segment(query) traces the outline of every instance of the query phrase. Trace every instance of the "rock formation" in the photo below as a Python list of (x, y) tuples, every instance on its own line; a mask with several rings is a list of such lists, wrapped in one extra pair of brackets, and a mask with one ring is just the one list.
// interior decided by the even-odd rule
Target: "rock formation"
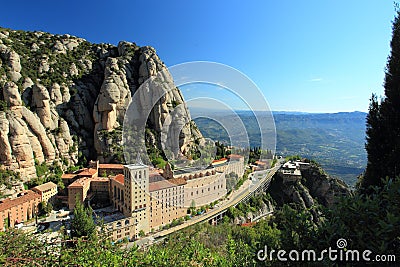
[[(54, 35), (42, 32), (25, 32), (0, 28), (0, 163), (2, 168), (19, 171), (24, 181), (36, 176), (35, 161), (51, 163), (55, 161), (64, 166), (73, 165), (85, 159), (98, 159), (104, 162), (117, 162), (123, 160), (121, 146), (121, 129), (125, 113), (135, 93), (144, 82), (166, 68), (152, 47), (141, 47), (129, 42), (120, 42), (117, 47), (109, 44), (91, 44), (83, 39), (68, 35)], [(164, 122), (173, 111), (178, 114), (174, 118), (180, 118), (184, 125), (180, 125), (175, 137), (179, 145), (174, 147), (176, 154), (187, 154), (202, 138), (201, 134), (190, 119), (189, 113), (184, 105), (174, 111), (175, 106), (185, 102), (166, 70), (167, 76), (171, 81), (168, 93), (153, 106), (147, 122), (149, 129), (149, 144), (161, 150), (161, 134)], [(151, 92), (140, 96), (141, 106), (147, 106), (152, 96)]]
[(322, 168), (312, 163), (310, 166), (301, 170), (301, 176), (298, 180), (292, 179), (286, 179), (280, 172), (276, 173), (272, 180), (268, 191), (277, 203), (280, 205), (287, 203), (295, 203), (299, 205), (303, 208), (312, 208), (314, 204), (318, 203), (329, 207), (335, 204), (339, 197), (349, 195), (351, 192), (347, 185), (339, 179), (330, 177), (324, 172)]

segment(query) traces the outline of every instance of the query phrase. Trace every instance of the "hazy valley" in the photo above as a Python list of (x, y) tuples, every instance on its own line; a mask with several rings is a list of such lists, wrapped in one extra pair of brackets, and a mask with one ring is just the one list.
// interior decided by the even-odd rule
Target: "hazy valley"
[[(285, 156), (294, 155), (298, 155), (315, 160), (321, 164), (328, 173), (343, 180), (350, 185), (354, 185), (356, 181), (357, 176), (362, 173), (366, 165), (366, 153), (364, 148), (365, 138), (365, 121), (366, 113), (359, 112), (323, 113), (273, 112), (276, 128), (277, 139), (276, 154)], [(201, 115), (204, 117), (195, 119), (197, 125), (205, 137), (226, 142), (229, 142), (229, 138), (226, 132), (216, 121), (207, 119), (207, 114), (209, 115), (206, 110), (193, 110), (194, 117)], [(242, 111), (238, 113), (246, 128), (249, 138), (250, 145), (254, 147), (260, 146), (260, 131), (257, 124), (256, 119), (252, 112), (248, 111)], [(217, 120), (225, 120), (228, 113), (221, 111), (213, 113), (212, 117)], [(261, 120), (266, 116), (270, 114), (260, 112), (256, 112), (257, 119)], [(235, 136), (235, 138), (244, 139), (244, 136)]]

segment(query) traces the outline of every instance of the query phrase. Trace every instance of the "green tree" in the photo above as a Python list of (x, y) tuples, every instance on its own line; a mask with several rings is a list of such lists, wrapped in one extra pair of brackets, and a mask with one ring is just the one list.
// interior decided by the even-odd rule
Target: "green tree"
[(363, 190), (368, 189), (370, 185), (380, 187), (384, 186), (382, 182), (385, 177), (396, 177), (400, 171), (400, 161), (397, 159), (400, 154), (400, 57), (400, 10), (398, 10), (392, 26), (391, 54), (388, 59), (385, 74), (384, 88), (385, 95), (380, 104), (377, 100), (376, 96), (372, 96), (369, 109), (369, 113), (367, 119), (367, 139), (366, 148), (368, 156), (368, 161), (365, 175), (360, 183)]
[(95, 234), (96, 226), (92, 216), (92, 210), (90, 207), (86, 208), (84, 206), (78, 198), (76, 198), (76, 203), (73, 214), (74, 216), (72, 220), (71, 221), (71, 233), (72, 237), (81, 237), (85, 236), (90, 238), (91, 237)]
[(189, 210), (191, 214), (191, 215), (195, 215), (196, 213), (196, 204), (194, 198), (191, 202), (191, 204)]
[(46, 206), (46, 205), (43, 201), (39, 203), (38, 206), (38, 215), (41, 216), (45, 215), (47, 213)]
[(141, 237), (145, 236), (145, 232), (142, 230), (139, 231), (139, 236)]
[(46, 213), (49, 213), (53, 210), (53, 206), (49, 201), (46, 206)]
[(339, 238), (345, 238), (348, 242), (348, 248), (356, 248), (360, 251), (367, 249), (372, 251), (376, 254), (395, 254), (397, 259), (400, 255), (399, 249), (400, 245), (400, 208), (400, 179), (387, 179), (383, 181), (383, 188), (377, 188), (367, 195), (357, 194), (344, 198), (329, 210), (325, 210), (323, 219), (315, 239), (313, 243), (321, 249), (329, 246), (333, 246)]

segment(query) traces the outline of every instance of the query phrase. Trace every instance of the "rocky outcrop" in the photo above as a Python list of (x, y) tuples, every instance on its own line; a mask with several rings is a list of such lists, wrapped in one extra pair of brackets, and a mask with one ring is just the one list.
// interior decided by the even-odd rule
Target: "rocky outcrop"
[[(20, 58), (18, 54), (14, 51), (5, 45), (4, 44), (0, 44), (0, 55), (1, 59), (5, 62), (9, 69), (9, 77), (11, 81), (16, 82), (21, 78), (21, 74), (20, 73), (21, 69)], [(8, 39), (8, 35), (4, 35), (2, 36), (7, 36), (6, 39)]]
[(194, 123), (190, 122), (190, 115), (185, 105), (179, 105), (185, 102), (165, 66), (152, 47), (138, 47), (133, 43), (121, 42), (116, 46), (105, 44), (91, 44), (83, 39), (68, 35), (53, 35), (42, 32), (24, 32), (0, 28), (0, 99), (2, 103), (0, 111), (0, 167), (19, 171), (24, 181), (36, 176), (35, 162), (57, 162), (65, 167), (72, 164), (76, 164), (84, 159), (98, 159), (104, 162), (123, 161), (121, 145), (121, 129), (126, 111), (134, 95), (144, 82), (162, 72), (162, 78), (166, 83), (166, 94), (152, 106), (154, 91), (141, 92), (137, 109), (152, 109), (146, 124), (151, 135), (146, 143), (162, 150), (162, 133), (166, 123), (177, 131), (170, 135), (176, 140), (164, 140), (176, 155), (190, 153), (202, 137)]
[(50, 97), (49, 92), (46, 87), (40, 84), (35, 84), (32, 89), (32, 107), (34, 107), (38, 116), (39, 116), (41, 122), (45, 128), (53, 130), (55, 128), (51, 110), (50, 109)]
[(339, 197), (351, 194), (351, 191), (345, 183), (339, 179), (330, 177), (324, 172), (322, 168), (313, 164), (311, 164), (307, 167), (302, 168), (301, 175), (298, 179), (287, 179), (282, 173), (278, 172), (275, 175), (272, 180), (268, 191), (277, 203), (280, 205), (287, 203), (295, 203), (304, 209), (312, 208), (317, 202), (325, 206), (329, 207), (335, 204)]
[(267, 216), (272, 214), (274, 211), (274, 207), (271, 202), (267, 200), (266, 202), (265, 200), (261, 202), (261, 207), (259, 208), (254, 212), (247, 212), (246, 216), (240, 216), (236, 217), (233, 219), (233, 223), (239, 225), (250, 222), (255, 222)]
[(17, 106), (21, 106), (22, 104), (22, 102), (21, 97), (19, 92), (18, 87), (14, 82), (8, 82), (4, 85), (3, 90), (3, 95), (5, 100), (8, 105), (8, 106), (12, 107)]
[(335, 204), (339, 197), (349, 195), (351, 192), (349, 188), (342, 180), (328, 176), (321, 167), (313, 165), (311, 167), (302, 171), (302, 176), (303, 178), (302, 182), (309, 191), (313, 198), (317, 199), (319, 203), (329, 207)]

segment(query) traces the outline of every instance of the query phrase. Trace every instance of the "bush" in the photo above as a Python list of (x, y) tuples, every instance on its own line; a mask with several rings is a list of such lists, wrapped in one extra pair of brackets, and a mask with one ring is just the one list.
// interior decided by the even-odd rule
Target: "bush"
[(143, 230), (140, 230), (139, 233), (140, 238), (141, 237), (145, 236), (145, 234)]
[(7, 111), (9, 107), (8, 106), (7, 102), (3, 100), (0, 100), (0, 111)]
[(36, 159), (35, 158), (35, 163), (36, 173), (37, 177), (41, 177), (45, 175), (49, 170), (45, 162), (42, 162), (40, 165)]

